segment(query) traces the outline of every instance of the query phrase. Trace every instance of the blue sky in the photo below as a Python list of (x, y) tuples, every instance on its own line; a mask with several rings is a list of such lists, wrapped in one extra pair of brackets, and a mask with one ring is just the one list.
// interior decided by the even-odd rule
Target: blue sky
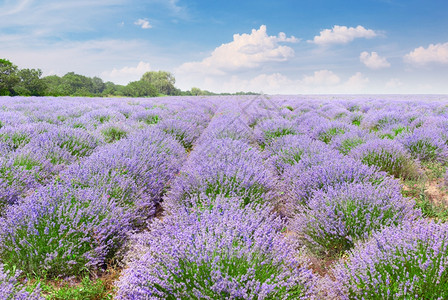
[(349, 0), (208, 1), (158, 0), (141, 1), (125, 0), (0, 0), (0, 57), (9, 59), (21, 68), (41, 68), (45, 75), (53, 74), (62, 75), (70, 71), (122, 84), (139, 79), (144, 72), (151, 70), (166, 70), (174, 73), (178, 87), (184, 90), (194, 87), (219, 92), (251, 91), (275, 94), (348, 93), (448, 93), (448, 0)]

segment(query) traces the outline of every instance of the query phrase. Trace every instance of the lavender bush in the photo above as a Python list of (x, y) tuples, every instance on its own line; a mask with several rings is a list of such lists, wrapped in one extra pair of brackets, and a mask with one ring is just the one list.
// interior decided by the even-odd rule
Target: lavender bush
[(433, 161), (446, 162), (448, 159), (448, 147), (443, 140), (442, 135), (443, 132), (437, 128), (428, 128), (417, 128), (411, 133), (404, 135), (400, 140), (413, 157), (418, 159), (422, 161)]
[(156, 205), (160, 202), (166, 185), (177, 173), (185, 156), (185, 149), (170, 136), (154, 128), (149, 128), (135, 133), (128, 138), (121, 140), (114, 144), (102, 147), (99, 151), (69, 168), (61, 173), (61, 181), (76, 188), (93, 188), (102, 190), (104, 194), (108, 195), (122, 205), (134, 210), (133, 220), (137, 221), (152, 216), (155, 212)]
[(297, 233), (301, 240), (305, 242), (312, 250), (320, 255), (334, 256), (352, 248), (357, 241), (367, 239), (371, 233), (385, 226), (392, 226), (400, 224), (407, 220), (414, 220), (420, 215), (419, 211), (414, 210), (414, 202), (402, 197), (399, 186), (388, 187), (378, 186), (366, 183), (348, 184), (336, 188), (330, 187), (327, 192), (319, 191), (315, 192), (306, 207), (296, 213), (290, 223), (289, 229)]
[(262, 148), (269, 144), (274, 140), (280, 137), (287, 135), (293, 135), (298, 133), (294, 126), (293, 122), (280, 117), (269, 119), (259, 122), (255, 128), (254, 133), (257, 138), (258, 143), (260, 144)]
[(275, 185), (275, 180), (269, 171), (263, 164), (263, 159), (260, 152), (255, 148), (239, 140), (225, 139), (220, 139), (202, 143), (190, 157), (173, 184), (172, 189), (168, 195), (166, 201), (183, 202), (188, 205), (188, 201), (191, 197), (205, 195), (212, 198), (220, 195), (228, 197), (241, 197), (246, 204), (253, 201), (260, 202), (268, 201), (272, 195), (272, 190)]
[(299, 205), (307, 205), (315, 192), (319, 190), (324, 191), (328, 191), (331, 187), (335, 188), (350, 183), (370, 183), (376, 186), (381, 185), (393, 187), (399, 185), (399, 182), (390, 177), (384, 172), (379, 172), (376, 167), (370, 167), (357, 160), (350, 158), (344, 158), (333, 160), (326, 160), (319, 164), (314, 165), (306, 169), (300, 163), (288, 169), (282, 176), (289, 199), (289, 208), (294, 209)]
[(337, 264), (331, 272), (336, 281), (331, 285), (341, 299), (448, 299), (448, 255), (448, 224), (429, 222), (424, 220), (417, 222), (408, 222), (398, 227), (388, 227), (372, 236), (370, 240), (364, 244), (360, 242), (346, 260)]
[(138, 237), (135, 258), (124, 271), (117, 285), (117, 299), (148, 299), (152, 298), (179, 299), (309, 299), (313, 290), (315, 279), (311, 272), (307, 269), (305, 260), (294, 256), (292, 246), (284, 237), (281, 232), (285, 224), (266, 206), (250, 204), (244, 209), (240, 209), (241, 203), (238, 199), (228, 199), (219, 197), (213, 200), (211, 210), (180, 209), (174, 215), (154, 224), (151, 231)]
[(7, 210), (4, 218), (0, 219), (0, 257), (2, 261), (8, 263), (8, 267), (14, 266), (22, 270), (25, 274), (42, 277), (55, 277), (73, 275), (78, 275), (83, 271), (102, 267), (107, 261), (113, 257), (114, 253), (124, 241), (129, 227), (130, 215), (114, 201), (93, 189), (74, 190), (61, 184), (42, 188), (16, 205), (10, 206)]
[(360, 161), (369, 166), (377, 166), (379, 170), (384, 171), (397, 178), (410, 179), (416, 179), (419, 175), (417, 166), (403, 146), (399, 143), (391, 140), (372, 139), (352, 150), (350, 156)]
[(286, 135), (275, 140), (265, 148), (265, 153), (267, 153), (267, 157), (274, 165), (278, 173), (281, 174), (288, 168), (300, 162), (313, 160), (313, 163), (321, 158), (323, 159), (332, 157), (334, 159), (343, 157), (322, 142), (314, 140), (306, 135)]

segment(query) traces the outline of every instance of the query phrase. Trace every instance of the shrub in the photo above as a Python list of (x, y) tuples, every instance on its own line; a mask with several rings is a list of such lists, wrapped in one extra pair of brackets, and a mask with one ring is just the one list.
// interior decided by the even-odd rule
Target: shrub
[[(338, 121), (334, 121), (330, 122), (328, 121), (323, 123), (322, 123), (314, 128), (311, 135), (312, 137), (321, 141), (327, 144), (331, 144), (330, 143), (335, 136), (341, 135), (349, 131), (350, 131), (350, 126)], [(357, 127), (353, 126), (354, 127), (357, 129)]]
[(269, 159), (274, 165), (278, 173), (281, 174), (288, 168), (302, 161), (302, 162), (312, 160), (313, 162), (317, 160), (331, 157), (335, 159), (341, 156), (321, 141), (316, 141), (305, 135), (286, 135), (275, 140), (269, 145), (265, 149), (268, 154)]
[(258, 143), (260, 144), (262, 148), (269, 144), (274, 140), (280, 137), (287, 135), (293, 135), (298, 133), (294, 127), (292, 122), (280, 117), (276, 117), (278, 118), (269, 119), (259, 122), (255, 128), (254, 132), (257, 138)]
[(363, 130), (358, 129), (354, 129), (346, 133), (336, 136), (332, 139), (330, 144), (332, 148), (337, 149), (341, 154), (348, 155), (352, 149), (364, 143), (373, 137), (368, 133)]
[(166, 133), (172, 136), (177, 140), (184, 146), (185, 150), (190, 151), (192, 148), (195, 141), (200, 135), (203, 129), (203, 126), (197, 126), (190, 122), (178, 119), (165, 119), (158, 124), (158, 128), (159, 128)]
[(208, 142), (203, 142), (191, 156), (174, 183), (166, 201), (183, 202), (188, 205), (188, 201), (191, 197), (204, 195), (211, 198), (221, 195), (227, 197), (240, 197), (244, 200), (245, 205), (252, 201), (263, 202), (268, 200), (272, 195), (272, 190), (275, 185), (275, 181), (271, 173), (265, 168), (261, 154), (258, 150), (241, 141), (228, 139), (222, 139), (220, 140), (211, 140)]
[(242, 202), (237, 199), (218, 198), (213, 200), (211, 210), (185, 209), (178, 210), (175, 214), (155, 223), (150, 232), (139, 236), (134, 256), (136, 257), (124, 271), (117, 285), (117, 299), (139, 298), (190, 299), (302, 299), (309, 297), (312, 292), (314, 281), (312, 273), (307, 269), (305, 260), (294, 257), (292, 246), (281, 233), (284, 224), (268, 207), (250, 204), (244, 209), (240, 208)]
[(422, 161), (433, 161), (446, 162), (448, 159), (448, 146), (444, 142), (442, 138), (442, 132), (440, 129), (432, 128), (417, 128), (411, 133), (406, 134), (401, 137), (400, 140), (408, 151), (411, 153), (412, 157), (416, 158)]
[(132, 134), (128, 139), (121, 140), (116, 143), (99, 148), (97, 152), (75, 164), (61, 173), (61, 181), (76, 188), (94, 188), (99, 189), (105, 194), (116, 200), (119, 204), (134, 210), (133, 220), (137, 220), (152, 216), (155, 212), (156, 204), (160, 202), (165, 189), (165, 185), (178, 173), (182, 162), (185, 158), (185, 151), (181, 145), (170, 136), (154, 128), (149, 128)]
[(374, 139), (376, 140), (370, 140), (351, 151), (350, 156), (361, 161), (363, 163), (369, 166), (377, 166), (382, 171), (384, 171), (397, 178), (409, 179), (413, 179), (417, 178), (419, 174), (417, 168), (417, 166), (408, 153), (401, 144), (390, 140)]
[(18, 199), (26, 194), (30, 190), (50, 182), (51, 177), (55, 174), (56, 170), (48, 159), (40, 152), (33, 152), (32, 149), (25, 149), (15, 152), (8, 158), (0, 159), (0, 215), (1, 215), (3, 207), (15, 203)]
[(53, 277), (77, 275), (90, 268), (98, 268), (103, 266), (123, 242), (129, 227), (129, 215), (112, 200), (92, 189), (76, 190), (60, 185), (43, 187), (16, 205), (9, 207), (6, 212), (4, 219), (0, 220), (0, 256), (2, 260), (8, 262), (8, 266), (16, 266), (28, 275), (35, 275), (41, 277)]
[(116, 126), (109, 126), (101, 130), (101, 132), (104, 137), (104, 141), (107, 143), (111, 143), (119, 140), (126, 137), (128, 133), (123, 129)]
[(333, 269), (331, 274), (336, 280), (332, 286), (339, 296), (343, 299), (448, 299), (448, 255), (448, 224), (423, 221), (416, 222), (408, 222), (398, 227), (387, 227), (381, 232), (375, 233), (371, 239), (364, 244), (360, 242), (346, 260), (337, 264)]
[(335, 188), (350, 183), (370, 183), (374, 185), (397, 186), (399, 183), (383, 172), (378, 172), (377, 168), (365, 165), (358, 161), (351, 158), (342, 158), (344, 159), (327, 160), (318, 165), (314, 165), (306, 169), (300, 164), (290, 168), (283, 175), (284, 183), (288, 194), (290, 209), (294, 209), (299, 205), (307, 205), (315, 192), (319, 190), (326, 192), (331, 187)]
[(402, 197), (399, 186), (389, 187), (377, 186), (367, 183), (349, 184), (334, 188), (330, 187), (327, 192), (316, 191), (307, 206), (297, 213), (292, 220), (289, 228), (297, 233), (306, 244), (318, 254), (334, 256), (351, 249), (357, 241), (367, 239), (371, 233), (385, 226), (391, 226), (400, 224), (406, 220), (412, 220), (419, 216), (419, 212), (413, 209), (414, 202)]

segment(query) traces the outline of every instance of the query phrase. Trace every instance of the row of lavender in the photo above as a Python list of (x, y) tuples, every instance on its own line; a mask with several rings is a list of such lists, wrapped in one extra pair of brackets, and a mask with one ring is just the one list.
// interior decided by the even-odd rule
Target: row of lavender
[(182, 169), (162, 203), (169, 215), (152, 225), (149, 232), (135, 236), (133, 246), (128, 258), (128, 265), (117, 285), (117, 299), (147, 299), (151, 298), (196, 299), (229, 299), (300, 298), (309, 296), (314, 282), (313, 276), (300, 257), (296, 257), (294, 246), (281, 234), (285, 224), (272, 209), (277, 195), (276, 180), (271, 169), (265, 165), (257, 144), (252, 142), (252, 133), (236, 101), (230, 101), (221, 105), (209, 126), (200, 138), (197, 145)]
[[(21, 270), (28, 278), (58, 278), (106, 268), (126, 241), (130, 233), (142, 227), (154, 214), (168, 183), (179, 170), (194, 141), (206, 127), (213, 113), (214, 105), (204, 100), (199, 103), (175, 103), (171, 108), (167, 108), (168, 104), (148, 102), (151, 111), (156, 105), (164, 107), (165, 112), (156, 107), (154, 111), (146, 112), (145, 107), (118, 105), (110, 100), (101, 103), (82, 100), (78, 103), (71, 101), (64, 103), (70, 105), (77, 104), (73, 110), (84, 110), (84, 114), (73, 119), (82, 119), (84, 126), (73, 129), (73, 124), (79, 124), (79, 120), (72, 120), (66, 123), (48, 125), (46, 121), (62, 119), (51, 115), (61, 113), (62, 103), (51, 113), (51, 106), (44, 121), (39, 118), (36, 122), (32, 121), (47, 104), (53, 104), (55, 100), (46, 101), (36, 100), (30, 104), (15, 103), (13, 99), (6, 99), (14, 103), (3, 108), (8, 111), (0, 116), (3, 124), (0, 133), (4, 146), (9, 148), (2, 157), (2, 187), (11, 193), (2, 193), (3, 206), (0, 223), (0, 254), (4, 269), (1, 295), (7, 297), (40, 297), (37, 290), (30, 296), (14, 283), (16, 275), (6, 276), (10, 271)], [(85, 115), (104, 116), (103, 125), (113, 128), (134, 128), (124, 131), (126, 135), (109, 144), (94, 132), (100, 126), (96, 117), (92, 118)], [(118, 112), (126, 112), (129, 119), (152, 116), (150, 122), (129, 122), (122, 126), (115, 116), (119, 116)], [(50, 159), (66, 152), (73, 155), (70, 160)], [(16, 162), (18, 157), (34, 162), (31, 167)], [(8, 143), (16, 136), (25, 136), (19, 144)], [(46, 167), (54, 172), (44, 173)], [(14, 120), (20, 124), (12, 124)]]

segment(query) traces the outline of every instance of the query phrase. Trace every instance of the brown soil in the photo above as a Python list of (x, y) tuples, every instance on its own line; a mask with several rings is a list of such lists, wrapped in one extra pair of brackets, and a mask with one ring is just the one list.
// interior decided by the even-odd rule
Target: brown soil
[(438, 206), (443, 206), (448, 207), (448, 192), (441, 188), (441, 184), (436, 180), (432, 180), (425, 183), (425, 194), (431, 202)]

